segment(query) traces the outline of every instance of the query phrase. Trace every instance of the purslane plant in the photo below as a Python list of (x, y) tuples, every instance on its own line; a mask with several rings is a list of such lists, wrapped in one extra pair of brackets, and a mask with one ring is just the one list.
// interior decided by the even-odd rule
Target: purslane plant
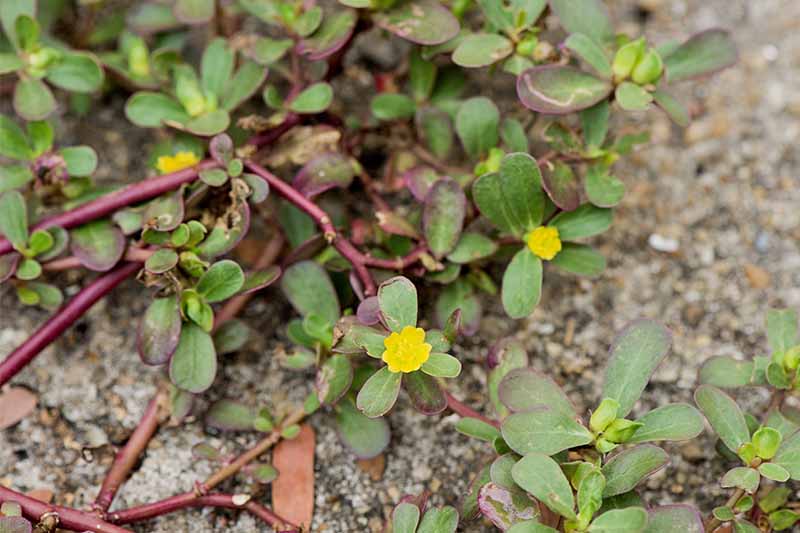
[[(451, 0), (341, 0), (337, 3), (278, 0), (140, 2), (106, 20), (90, 17), (89, 27), (71, 28), (53, 23), (63, 16), (77, 21), (83, 7), (31, 0), (8, 0), (1, 8), (0, 75), (8, 75), (17, 117), (0, 116), (0, 279), (23, 303), (56, 310), (52, 318), (0, 364), (0, 385), (5, 384), (115, 286), (134, 274), (151, 297), (138, 327), (137, 348), (145, 364), (160, 367), (171, 383), (165, 397), (175, 421), (193, 412), (194, 398), (215, 383), (219, 355), (241, 349), (251, 332), (235, 315), (255, 292), (277, 283), (300, 317), (287, 321), (285, 332), (293, 346), (282, 366), (314, 374), (314, 389), (298, 412), (277, 423), (266, 406), (251, 407), (228, 397), (213, 405), (204, 420), (215, 428), (266, 433), (261, 444), (232, 463), (220, 451), (201, 446), (196, 453), (225, 465), (211, 486), (241, 470), (264, 484), (277, 475), (267, 463), (252, 462), (277, 440), (294, 436), (300, 419), (314, 412), (332, 413), (342, 440), (361, 458), (375, 457), (387, 448), (391, 435), (385, 418), (403, 390), (415, 409), (432, 416), (448, 408), (466, 417), (458, 427), (491, 442), (503, 461), (481, 508), (508, 496), (527, 518), (552, 522), (559, 512), (568, 531), (604, 531), (621, 523), (647, 520), (639, 509), (600, 512), (608, 484), (605, 464), (658, 464), (662, 452), (638, 439), (667, 419), (683, 420), (685, 428), (662, 438), (683, 438), (698, 420), (694, 408), (681, 404), (665, 406), (639, 419), (626, 419), (668, 342), (662, 329), (650, 322), (635, 323), (614, 349), (604, 396), (589, 421), (582, 421), (551, 381), (526, 368), (527, 356), (507, 340), (494, 349), (487, 392), (500, 420), (476, 413), (446, 390), (462, 370), (456, 338), (478, 332), (483, 306), (481, 293), (497, 295), (510, 318), (528, 317), (540, 302), (547, 263), (578, 276), (601, 276), (606, 259), (584, 241), (609, 230), (626, 185), (612, 171), (616, 161), (648, 138), (645, 132), (620, 135), (610, 130), (614, 113), (660, 106), (679, 126), (688, 123), (687, 111), (665, 90), (668, 84), (712, 73), (733, 63), (737, 53), (726, 31), (713, 29), (678, 44), (650, 45), (645, 39), (616, 34), (600, 0)], [(150, 152), (137, 154), (152, 175), (121, 186), (94, 183), (95, 170), (110, 155), (60, 141), (54, 110), (80, 115), (121, 93), (126, 97), (125, 117), (135, 126), (151, 130), (158, 142)], [(344, 57), (357, 36), (406, 40), (407, 58), (383, 72), (368, 72), (375, 90), (357, 106), (336, 91), (348, 79)], [(799, 355), (781, 343), (769, 361), (736, 364), (736, 376), (704, 369), (715, 385), (765, 382), (784, 392), (793, 389)], [(229, 494), (206, 494), (204, 490), (115, 515), (98, 507), (108, 526), (196, 505), (244, 508), (270, 522), (268, 511)], [(451, 508), (427, 509), (424, 496), (399, 506), (397, 531), (451, 531), (459, 520)], [(470, 69), (489, 67), (515, 84), (520, 106), (502, 106), (472, 90)], [(534, 473), (512, 487), (514, 454), (529, 456), (530, 470), (548, 469), (563, 501), (530, 504), (542, 494)], [(51, 274), (78, 267), (98, 276), (66, 302)], [(650, 522), (689, 519), (684, 507), (649, 512)], [(58, 508), (74, 529), (99, 531), (80, 512)], [(757, 501), (785, 522), (787, 507), (777, 497)], [(44, 520), (42, 506), (19, 500), (24, 516)], [(129, 470), (125, 461), (108, 473), (112, 486), (122, 482)], [(539, 439), (535, 428), (565, 427), (565, 435)], [(147, 445), (149, 430), (124, 455), (129, 462)], [(634, 355), (624, 342), (642, 342), (639, 336), (653, 341)], [(20, 522), (18, 507), (8, 506), (0, 519)], [(254, 241), (260, 245), (256, 261), (242, 260)], [(67, 106), (53, 94), (52, 86), (70, 92)], [(746, 439), (756, 449), (770, 431)], [(206, 27), (207, 42), (198, 42), (196, 27)], [(758, 449), (751, 460), (773, 465)], [(538, 524), (513, 525), (514, 529), (539, 531)], [(560, 28), (546, 27), (546, 15), (553, 15)], [(767, 477), (781, 474), (774, 466), (763, 466)], [(428, 298), (433, 316), (419, 316)], [(153, 427), (151, 411), (140, 427)]]

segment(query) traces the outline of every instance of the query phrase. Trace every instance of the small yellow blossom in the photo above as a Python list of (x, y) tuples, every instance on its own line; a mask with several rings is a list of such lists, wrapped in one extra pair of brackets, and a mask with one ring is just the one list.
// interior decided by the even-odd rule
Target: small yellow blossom
[(384, 341), (385, 350), (382, 355), (382, 359), (388, 366), (390, 372), (399, 372), (408, 373), (418, 370), (428, 359), (432, 348), (431, 344), (425, 343), (425, 331), (421, 328), (405, 326), (400, 333), (392, 332)]
[(195, 165), (199, 162), (199, 159), (194, 152), (188, 151), (180, 151), (173, 155), (166, 155), (158, 157), (156, 165), (157, 170), (162, 174), (172, 173)]
[(528, 233), (526, 240), (528, 248), (537, 256), (546, 260), (551, 260), (562, 250), (562, 245), (557, 228), (549, 226), (540, 226)]

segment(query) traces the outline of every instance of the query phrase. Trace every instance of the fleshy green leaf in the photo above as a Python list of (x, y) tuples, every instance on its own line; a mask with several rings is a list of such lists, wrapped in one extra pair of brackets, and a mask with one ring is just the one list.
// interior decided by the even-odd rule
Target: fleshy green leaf
[(235, 261), (229, 260), (223, 260), (215, 263), (207, 270), (199, 280), (195, 289), (210, 303), (218, 302), (228, 298), (240, 291), (245, 279), (244, 274), (241, 268)]
[(497, 106), (489, 99), (485, 97), (474, 97), (462, 102), (455, 117), (455, 128), (464, 149), (470, 157), (475, 158), (481, 157), (498, 144), (498, 129), (500, 118)]
[(660, 448), (652, 445), (639, 445), (625, 450), (613, 456), (602, 468), (602, 472), (606, 479), (606, 486), (603, 493), (604, 498), (615, 496), (632, 490), (642, 481), (663, 467), (670, 461), (666, 452)]
[(754, 370), (754, 365), (753, 361), (738, 360), (732, 357), (724, 356), (716, 356), (705, 361), (700, 370), (699, 375), (699, 382), (709, 384), (722, 388), (732, 388), (741, 387), (750, 384)]
[(176, 18), (180, 21), (186, 24), (200, 24), (210, 21), (214, 15), (215, 7), (215, 0), (176, 0), (173, 10)]
[(461, 371), (461, 364), (459, 360), (451, 355), (443, 353), (431, 353), (427, 361), (422, 365), (421, 370), (425, 373), (433, 377), (452, 378), (457, 377)]
[(541, 297), (542, 273), (542, 261), (527, 249), (523, 248), (514, 255), (503, 276), (501, 297), (504, 310), (512, 318), (523, 318), (533, 312)]
[(794, 310), (786, 309), (770, 309), (767, 314), (766, 325), (767, 335), (770, 347), (775, 352), (784, 352), (797, 344), (798, 328), (797, 324), (798, 320), (797, 314)]
[(452, 61), (459, 66), (470, 68), (477, 68), (487, 66), (503, 59), (512, 53), (513, 49), (513, 43), (506, 38), (498, 34), (492, 33), (477, 33), (465, 37), (459, 44), (452, 55)]
[(615, 33), (609, 16), (604, 4), (601, 0), (549, 0), (549, 5), (558, 18), (562, 27), (570, 34), (580, 33), (589, 37), (601, 46), (607, 46), (614, 41)]
[(312, 85), (303, 90), (295, 99), (290, 102), (289, 107), (290, 110), (301, 114), (314, 114), (324, 112), (329, 106), (333, 97), (333, 91), (330, 85), (324, 82), (320, 82)]
[(616, 417), (621, 418), (629, 413), (645, 388), (651, 376), (668, 352), (671, 344), (671, 333), (662, 325), (652, 320), (640, 319), (629, 324), (616, 338), (610, 350), (610, 358), (605, 374), (603, 397), (615, 399), (620, 403)]
[(585, 178), (585, 188), (587, 196), (590, 202), (596, 206), (601, 207), (612, 207), (618, 204), (623, 198), (625, 191), (625, 184), (620, 180), (609, 173), (609, 169), (604, 165), (591, 165), (588, 169)]
[[(203, 89), (207, 95), (211, 94), (218, 98), (222, 96), (226, 83), (232, 78), (235, 56), (234, 51), (227, 45), (227, 41), (222, 38), (215, 38), (207, 46), (203, 54), (201, 62), (201, 82)], [(213, 1), (211, 3), (213, 13)]]
[(406, 326), (415, 327), (417, 322), (418, 304), (416, 288), (412, 282), (405, 277), (399, 276), (383, 282), (378, 289), (378, 299), (382, 320), (391, 331), (399, 332)]
[(499, 385), (499, 399), (510, 410), (514, 412), (521, 412), (532, 411), (539, 408), (544, 407), (568, 417), (575, 417), (576, 413), (574, 407), (562, 389), (549, 377), (531, 368), (518, 368), (508, 373)]
[(532, 453), (525, 455), (512, 469), (512, 475), (515, 482), (522, 488), (548, 507), (554, 512), (570, 519), (576, 519), (574, 509), (575, 503), (572, 488), (558, 464), (544, 453)]
[(755, 493), (758, 488), (760, 481), (760, 476), (758, 471), (752, 468), (746, 467), (735, 467), (725, 473), (720, 483), (721, 487), (726, 488), (740, 488), (751, 494)]
[(60, 155), (64, 158), (69, 175), (75, 177), (91, 176), (94, 172), (97, 166), (97, 154), (90, 146), (76, 146), (74, 147), (69, 147), (59, 150)]
[(323, 59), (339, 51), (346, 43), (354, 31), (358, 17), (355, 11), (350, 9), (346, 9), (331, 13), (326, 13), (319, 28), (312, 34), (301, 41), (299, 45), (299, 53), (307, 55), (309, 60), (316, 61)]
[(583, 204), (575, 210), (558, 214), (551, 221), (548, 225), (556, 227), (559, 231), (559, 238), (563, 241), (567, 241), (594, 236), (605, 232), (611, 225), (613, 218), (613, 213), (611, 209), (599, 208), (590, 204)]
[(688, 505), (666, 505), (652, 508), (648, 511), (649, 517), (647, 526), (642, 533), (672, 533), (676, 531), (683, 533), (702, 533), (705, 531), (702, 519), (696, 508)]
[(27, 210), (24, 198), (20, 192), (16, 191), (10, 191), (0, 195), (0, 232), (16, 249), (21, 250), (26, 246), (28, 239), (28, 223)]
[(209, 334), (192, 322), (184, 324), (181, 332), (179, 344), (170, 361), (169, 375), (172, 382), (178, 388), (194, 393), (201, 393), (210, 387), (214, 380), (217, 369), (217, 360), (213, 342)]
[(68, 52), (54, 66), (47, 71), (47, 80), (54, 85), (71, 92), (84, 93), (90, 93), (99, 90), (104, 80), (104, 75), (99, 61), (91, 54), (80, 52)]
[(581, 446), (591, 443), (593, 439), (591, 432), (568, 415), (545, 408), (541, 408), (535, 411), (511, 414), (502, 423), (501, 430), (504, 438), (511, 449), (522, 455), (532, 452), (538, 452), (551, 455), (570, 448)]
[(552, 114), (567, 114), (591, 107), (607, 97), (611, 92), (613, 87), (610, 82), (585, 73), (573, 67), (557, 65), (536, 66), (521, 73), (517, 81), (517, 94), (522, 103), (528, 108), (541, 113)]
[(162, 126), (166, 120), (181, 123), (188, 121), (189, 116), (180, 104), (172, 98), (163, 94), (143, 91), (135, 93), (127, 102), (125, 108), (126, 117), (137, 126), (154, 128)]
[(542, 186), (555, 205), (565, 211), (574, 211), (580, 204), (581, 194), (579, 181), (572, 169), (570, 165), (561, 161), (556, 161), (551, 165), (544, 165), (542, 169)]
[(289, 300), (297, 311), (304, 316), (315, 314), (325, 319), (331, 325), (335, 324), (340, 316), (340, 308), (337, 293), (327, 273), (318, 263), (311, 261), (303, 261), (294, 264), (286, 269), (281, 280), (281, 287)]
[(464, 264), (479, 260), (490, 256), (497, 251), (498, 245), (491, 239), (477, 232), (464, 232), (455, 247), (447, 256), (448, 261), (460, 264)]
[(703, 431), (703, 416), (692, 406), (685, 403), (677, 403), (662, 406), (652, 410), (635, 421), (643, 424), (626, 443), (636, 443), (656, 441), (677, 441), (693, 439)]
[(426, 373), (417, 371), (409, 373), (403, 375), (403, 386), (407, 392), (413, 406), (418, 411), (429, 416), (440, 413), (446, 409), (448, 402), (443, 390), (435, 378), (428, 375)]
[(206, 414), (205, 421), (210, 426), (225, 431), (245, 431), (252, 430), (257, 414), (254, 409), (242, 403), (228, 399), (222, 399), (213, 403)]
[(581, 33), (572, 33), (563, 44), (576, 54), (593, 68), (597, 74), (604, 78), (611, 78), (613, 75), (611, 64), (605, 52), (598, 43), (598, 42)]
[(391, 373), (386, 365), (373, 374), (364, 384), (357, 396), (357, 407), (365, 415), (370, 418), (380, 417), (388, 412), (397, 400), (402, 380), (402, 373)]
[(584, 276), (593, 277), (600, 275), (605, 270), (606, 262), (604, 256), (589, 246), (581, 244), (571, 243), (564, 243), (561, 251), (550, 261), (555, 265), (564, 270), (571, 273)]
[(0, 114), (0, 155), (13, 159), (25, 161), (34, 158), (34, 154), (22, 129), (12, 120), (4, 115)]
[(42, 80), (31, 77), (25, 77), (17, 82), (14, 92), (13, 101), (13, 106), (17, 114), (23, 118), (30, 121), (43, 119), (52, 113), (56, 107), (55, 99), (52, 93)]
[(369, 418), (357, 410), (351, 398), (347, 397), (336, 404), (336, 423), (338, 434), (342, 440), (358, 458), (363, 459), (373, 458), (383, 452), (389, 444), (391, 435), (388, 424), (384, 418)]
[(233, 76), (228, 82), (221, 98), (221, 107), (227, 111), (231, 111), (235, 109), (255, 94), (267, 76), (267, 69), (253, 61), (244, 61)]
[(140, 323), (137, 346), (141, 359), (145, 364), (158, 365), (166, 363), (175, 351), (179, 342), (182, 322), (177, 297), (173, 295), (168, 297), (155, 298), (148, 307)]
[(642, 87), (634, 83), (625, 81), (616, 87), (615, 94), (615, 99), (622, 108), (628, 111), (642, 111), (648, 109), (650, 104), (653, 100), (653, 96)]
[(460, 237), (466, 212), (466, 204), (467, 200), (461, 187), (455, 180), (446, 178), (436, 182), (430, 190), (425, 201), (423, 216), (423, 229), (427, 245), (435, 257), (439, 259), (454, 249)]
[(771, 462), (781, 466), (787, 470), (793, 480), (800, 480), (800, 432), (796, 432), (790, 437), (784, 440), (775, 456)]
[(416, 111), (416, 105), (412, 99), (406, 95), (395, 93), (381, 93), (373, 98), (371, 102), (371, 110), (373, 115), (380, 120), (388, 121), (393, 120), (404, 119), (413, 117)]
[(617, 509), (608, 511), (595, 518), (589, 527), (587, 531), (591, 533), (639, 533), (643, 531), (647, 524), (648, 520), (648, 515), (644, 508), (638, 507), (632, 507), (624, 509)]
[(73, 229), (70, 233), (70, 247), (72, 254), (76, 256), (86, 268), (101, 272), (109, 271), (122, 257), (125, 247), (125, 238), (121, 231), (108, 220), (96, 220)]
[(348, 390), (353, 380), (353, 370), (349, 358), (343, 355), (338, 354), (334, 354), (325, 361), (320, 368), (317, 374), (316, 383), (317, 393), (320, 403), (324, 405), (331, 405), (336, 403)]
[(653, 97), (655, 102), (667, 115), (674, 123), (681, 127), (687, 127), (691, 118), (688, 109), (670, 93), (660, 88), (653, 91)]
[(730, 450), (736, 452), (740, 446), (750, 440), (750, 434), (742, 411), (732, 398), (712, 385), (701, 385), (695, 392), (695, 401), (719, 437)]
[(458, 21), (449, 10), (435, 0), (404, 0), (388, 10), (376, 13), (374, 19), (376, 24), (402, 38), (418, 44), (427, 45), (435, 45), (448, 41), (457, 35), (460, 27)]
[(402, 502), (394, 508), (392, 515), (392, 531), (395, 533), (416, 533), (420, 517), (420, 508), (414, 504), (406, 502)]
[(732, 65), (737, 61), (737, 51), (729, 32), (719, 29), (711, 29), (695, 35), (670, 53), (664, 58), (664, 62), (667, 80), (672, 83), (712, 73)]

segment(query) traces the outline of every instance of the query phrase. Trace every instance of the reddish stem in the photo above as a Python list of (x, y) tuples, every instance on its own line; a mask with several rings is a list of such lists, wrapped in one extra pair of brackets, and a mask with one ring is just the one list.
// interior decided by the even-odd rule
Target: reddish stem
[(313, 202), (304, 196), (290, 185), (262, 167), (251, 161), (246, 161), (245, 166), (252, 172), (265, 179), (273, 190), (311, 217), (323, 232), (326, 241), (334, 246), (351, 265), (362, 284), (366, 295), (374, 295), (377, 288), (373, 279), (366, 266), (363, 255), (344, 237), (336, 230), (328, 214)]
[(362, 254), (363, 260), (366, 265), (377, 268), (403, 270), (419, 260), (421, 256), (428, 252), (427, 245), (421, 244), (405, 256), (392, 259), (386, 259), (376, 258), (368, 255)]
[[(202, 170), (218, 167), (217, 163), (212, 160), (205, 160), (195, 166), (172, 173), (144, 180), (86, 203), (72, 210), (44, 219), (32, 226), (31, 231), (57, 226), (69, 229), (107, 215), (121, 208), (153, 198), (196, 179), (198, 172)], [(5, 239), (0, 239), (0, 255), (11, 252), (13, 248), (10, 242)]]
[(135, 262), (125, 262), (110, 272), (94, 280), (77, 294), (20, 346), (11, 353), (0, 365), (0, 387), (13, 377), (47, 346), (58, 337), (100, 299), (125, 279), (139, 270), (142, 264)]
[[(79, 258), (73, 256), (69, 256), (42, 263), (42, 269), (48, 271), (61, 271), (75, 268), (79, 268), (83, 266)], [(124, 255), (123, 260), (144, 263), (155, 251), (155, 249), (145, 249), (132, 247), (127, 249)]]
[(114, 525), (99, 519), (96, 515), (68, 508), (45, 503), (7, 488), (0, 485), (0, 502), (12, 501), (20, 505), (24, 516), (35, 522), (40, 521), (43, 516), (50, 514), (57, 515), (59, 527), (75, 531), (85, 532), (90, 531), (96, 533), (132, 533), (130, 530)]
[(447, 399), (448, 407), (454, 412), (464, 417), (476, 418), (497, 428), (500, 428), (500, 423), (497, 421), (487, 417), (469, 407), (458, 400), (449, 393), (450, 392), (444, 391), (445, 395)]
[(166, 398), (163, 392), (158, 392), (148, 405), (139, 423), (126, 444), (117, 454), (114, 461), (103, 482), (102, 486), (94, 503), (93, 508), (103, 514), (107, 512), (118, 490), (126, 480), (130, 472), (135, 465), (139, 456), (144, 450), (158, 427), (160, 409), (164, 404)]
[(125, 524), (149, 519), (171, 513), (182, 509), (196, 507), (219, 507), (235, 509), (245, 509), (261, 519), (274, 528), (283, 531), (287, 526), (296, 529), (296, 527), (267, 508), (251, 500), (237, 505), (234, 501), (234, 495), (226, 494), (212, 494), (198, 497), (195, 493), (190, 492), (181, 494), (153, 503), (130, 508), (119, 512), (112, 513), (108, 516), (114, 523)]

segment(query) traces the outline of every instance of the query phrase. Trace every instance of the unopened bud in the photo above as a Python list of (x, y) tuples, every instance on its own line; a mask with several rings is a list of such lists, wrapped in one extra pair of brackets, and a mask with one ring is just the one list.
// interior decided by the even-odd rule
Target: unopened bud
[(609, 441), (617, 443), (623, 443), (628, 441), (633, 436), (637, 429), (644, 424), (625, 419), (618, 419), (613, 421), (609, 427), (603, 432), (603, 436)]
[(645, 41), (643, 37), (635, 41), (627, 43), (618, 50), (613, 61), (612, 68), (614, 75), (616, 81), (621, 81), (628, 78), (644, 54), (645, 50)]
[(593, 432), (598, 433), (605, 431), (608, 426), (616, 419), (617, 412), (620, 404), (615, 400), (611, 398), (605, 398), (593, 413), (590, 419), (590, 428)]
[(639, 85), (643, 85), (656, 82), (663, 72), (663, 62), (659, 53), (654, 49), (649, 49), (635, 67), (631, 75), (632, 80)]

